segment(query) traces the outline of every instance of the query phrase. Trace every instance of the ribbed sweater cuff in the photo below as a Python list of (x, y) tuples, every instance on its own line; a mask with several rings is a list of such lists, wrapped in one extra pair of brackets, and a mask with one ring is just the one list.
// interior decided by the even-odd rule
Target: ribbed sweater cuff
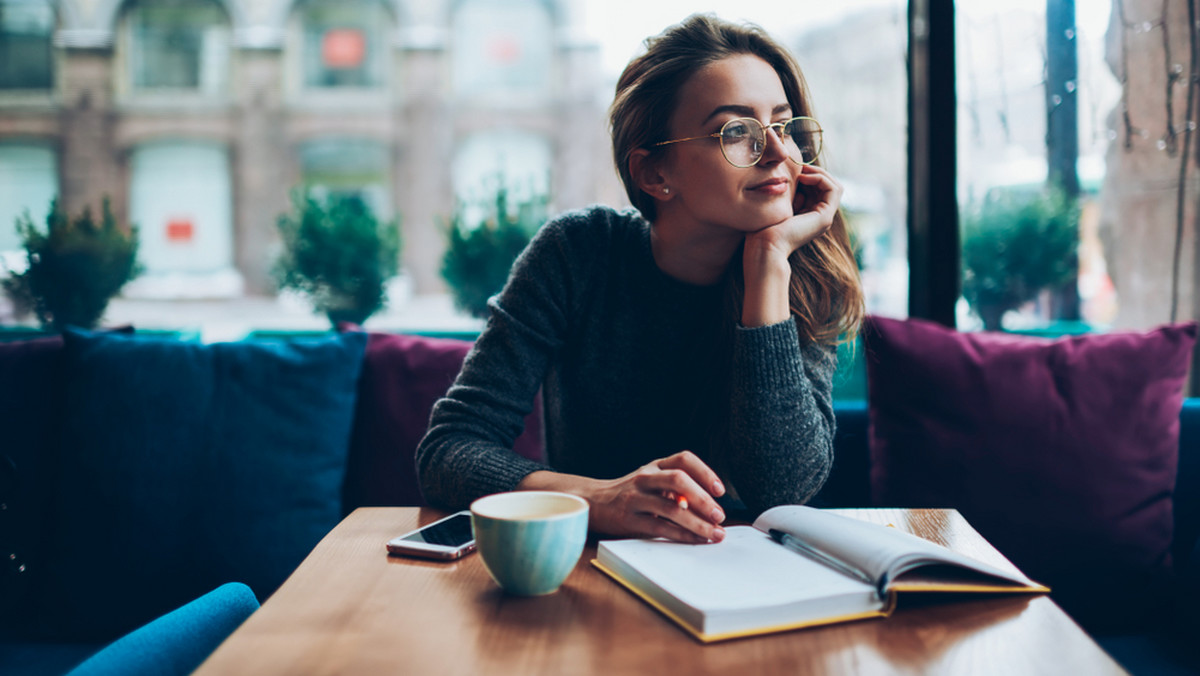
[(533, 461), (511, 452), (491, 452), (480, 454), (476, 461), (477, 465), (468, 481), (468, 491), (476, 498), (495, 493), (515, 490), (518, 484), (530, 473), (541, 470), (552, 470), (547, 466)]
[(778, 323), (760, 327), (749, 328), (738, 326), (735, 334), (734, 377), (746, 391), (789, 392), (800, 385), (803, 378), (803, 369), (796, 366), (803, 364), (803, 356), (800, 348), (798, 333), (794, 320), (790, 318)]

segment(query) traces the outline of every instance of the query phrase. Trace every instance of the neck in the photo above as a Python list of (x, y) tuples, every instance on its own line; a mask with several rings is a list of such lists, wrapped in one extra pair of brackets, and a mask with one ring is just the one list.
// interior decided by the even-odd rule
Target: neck
[(745, 237), (743, 233), (725, 228), (718, 228), (696, 223), (686, 223), (667, 214), (660, 214), (651, 228), (651, 243), (654, 260), (659, 269), (672, 278), (691, 284), (705, 286), (716, 284), (721, 279)]

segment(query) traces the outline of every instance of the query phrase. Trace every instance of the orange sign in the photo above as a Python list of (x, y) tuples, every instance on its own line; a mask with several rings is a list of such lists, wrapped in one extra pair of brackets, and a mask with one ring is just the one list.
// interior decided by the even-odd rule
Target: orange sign
[(493, 38), (489, 43), (487, 47), (488, 57), (495, 63), (503, 65), (511, 65), (519, 61), (522, 51), (522, 47), (520, 41), (515, 37), (508, 35), (502, 35)]
[(326, 31), (322, 38), (322, 57), (324, 65), (328, 68), (339, 69), (357, 68), (363, 64), (366, 52), (366, 39), (362, 32), (356, 29), (340, 28)]
[(176, 217), (169, 220), (166, 226), (166, 233), (167, 241), (171, 243), (178, 243), (182, 244), (191, 242), (194, 236), (194, 225), (191, 219), (186, 217)]

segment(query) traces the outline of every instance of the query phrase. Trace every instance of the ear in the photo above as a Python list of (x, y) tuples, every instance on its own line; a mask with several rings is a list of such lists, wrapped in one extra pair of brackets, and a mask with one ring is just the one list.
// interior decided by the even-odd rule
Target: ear
[(629, 168), (631, 177), (638, 188), (653, 198), (660, 201), (668, 201), (673, 198), (675, 194), (666, 177), (661, 171), (658, 163), (650, 158), (650, 152), (645, 149), (635, 149), (629, 157)]

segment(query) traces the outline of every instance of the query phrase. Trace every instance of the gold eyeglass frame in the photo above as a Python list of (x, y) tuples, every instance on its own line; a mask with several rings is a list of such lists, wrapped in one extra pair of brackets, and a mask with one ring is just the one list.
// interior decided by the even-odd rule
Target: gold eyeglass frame
[(726, 127), (733, 123), (749, 121), (763, 129), (764, 141), (768, 130), (776, 130), (776, 135), (781, 141), (785, 141), (783, 130), (787, 125), (799, 120), (811, 121), (816, 125), (819, 143), (811, 161), (805, 162), (794, 159), (789, 152), (787, 158), (791, 161), (798, 164), (810, 164), (816, 160), (823, 148), (823, 131), (818, 121), (814, 118), (806, 116), (796, 116), (785, 121), (772, 123), (765, 125), (755, 118), (749, 117), (734, 118), (724, 123), (718, 132), (710, 134), (666, 141), (656, 143), (655, 147), (709, 138), (717, 138), (720, 142), (722, 155), (726, 161), (734, 167), (747, 168), (757, 165), (765, 152), (765, 144), (763, 150), (752, 163), (743, 165), (736, 163), (730, 159), (726, 151), (723, 136)]

